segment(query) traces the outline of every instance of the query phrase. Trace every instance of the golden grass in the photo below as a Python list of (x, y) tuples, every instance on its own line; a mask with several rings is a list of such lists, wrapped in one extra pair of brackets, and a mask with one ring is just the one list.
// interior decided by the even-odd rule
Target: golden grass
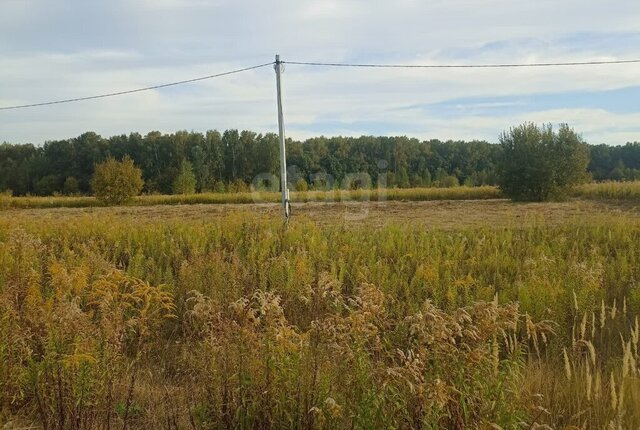
[(573, 195), (580, 197), (590, 198), (611, 199), (631, 199), (635, 200), (640, 199), (640, 181), (634, 181), (632, 182), (608, 182), (584, 184), (578, 187), (574, 190)]
[[(486, 200), (502, 198), (499, 189), (493, 186), (467, 187), (462, 186), (450, 188), (426, 188), (316, 191), (291, 192), (291, 199), (293, 203), (306, 202), (337, 202), (360, 201), (382, 202), (387, 201), (427, 201), (450, 200)], [(281, 198), (280, 192), (254, 192), (224, 193), (206, 193), (186, 195), (144, 195), (135, 198), (125, 206), (185, 205), (198, 204), (238, 204), (279, 203)], [(67, 207), (71, 208), (102, 207), (103, 203), (91, 196), (14, 197), (0, 193), (0, 209), (19, 209)], [(634, 182), (613, 182), (585, 184), (577, 187), (571, 192), (571, 196), (586, 199), (631, 200), (640, 199), (640, 181)]]
[[(259, 214), (251, 205), (205, 217), (198, 209), (165, 207), (31, 210), (0, 213), (0, 420), (56, 428), (418, 428), (637, 428), (640, 424), (638, 373), (638, 316), (640, 312), (640, 220), (634, 210), (589, 213), (606, 206), (581, 206), (582, 217), (559, 217), (552, 223), (535, 215), (514, 226), (511, 219), (494, 219), (487, 225), (464, 224), (430, 229), (394, 214), (386, 224), (376, 224), (379, 212), (356, 223), (318, 222), (301, 215), (284, 230), (276, 209)], [(504, 204), (524, 212), (569, 207), (574, 203)], [(438, 206), (439, 216), (451, 218), (452, 207), (479, 208), (462, 201)]]
[[(498, 190), (494, 187), (484, 186), (477, 187), (433, 188), (355, 190), (351, 191), (342, 190), (291, 192), (291, 202), (333, 202), (356, 201), (394, 201), (399, 200), (418, 201), (441, 200), (482, 199), (499, 198)], [(279, 192), (257, 192), (225, 193), (206, 193), (186, 195), (147, 195), (136, 197), (126, 205), (130, 206), (209, 204), (278, 203), (282, 197)], [(84, 196), (70, 197), (65, 196), (47, 197), (13, 197), (5, 195), (0, 195), (0, 208), (40, 208), (73, 207), (77, 208), (105, 206), (104, 204), (93, 197)]]

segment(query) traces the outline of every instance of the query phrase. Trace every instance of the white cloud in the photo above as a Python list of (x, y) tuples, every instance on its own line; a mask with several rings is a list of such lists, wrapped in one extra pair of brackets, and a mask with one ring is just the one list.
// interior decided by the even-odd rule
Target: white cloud
[[(0, 106), (106, 93), (211, 74), (271, 60), (276, 52), (286, 60), (314, 60), (421, 64), (573, 61), (640, 57), (640, 3), (631, 0), (557, 1), (474, 0), (460, 1), (418, 1), (412, 0), (373, 2), (361, 0), (299, 1), (157, 0), (70, 1), (63, 6), (48, 0), (2, 0), (0, 10)], [(420, 137), (496, 139), (501, 130), (519, 120), (567, 121), (591, 140), (619, 143), (640, 138), (634, 135), (638, 117), (584, 109), (542, 111), (524, 115), (499, 114), (494, 117), (463, 116), (458, 118), (426, 117), (424, 111), (399, 108), (456, 99), (577, 91), (600, 91), (639, 85), (640, 65), (601, 66), (574, 68), (499, 70), (436, 70), (316, 69), (288, 64), (284, 77), (285, 109), (288, 132), (295, 138), (319, 133), (304, 131), (324, 121), (335, 125), (324, 133), (377, 134), (381, 131), (365, 124), (386, 124), (385, 134), (408, 134)], [(70, 137), (91, 129), (107, 135), (137, 131), (244, 127), (258, 131), (275, 131), (275, 89), (273, 69), (266, 68), (175, 88), (108, 99), (18, 111), (0, 111), (0, 140), (20, 142)]]

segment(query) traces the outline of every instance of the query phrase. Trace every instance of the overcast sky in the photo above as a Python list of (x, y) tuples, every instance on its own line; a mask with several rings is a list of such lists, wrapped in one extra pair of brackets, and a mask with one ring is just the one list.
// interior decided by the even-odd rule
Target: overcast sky
[[(640, 1), (636, 0), (397, 0), (393, 1), (215, 0), (0, 0), (0, 106), (48, 101), (130, 89), (201, 76), (272, 61), (276, 52), (286, 61), (311, 61), (428, 64), (468, 64), (640, 59)], [(620, 144), (640, 140), (640, 64), (532, 69), (342, 69), (287, 65), (283, 76), (286, 135), (298, 139), (319, 135), (406, 135), (420, 138), (497, 140), (501, 131), (525, 121), (568, 123), (590, 143)], [(134, 132), (223, 129), (234, 128), (277, 133), (274, 70), (265, 68), (187, 85), (105, 99), (11, 111), (0, 111), (0, 141), (41, 144), (46, 140), (74, 137), (90, 129), (104, 136)]]

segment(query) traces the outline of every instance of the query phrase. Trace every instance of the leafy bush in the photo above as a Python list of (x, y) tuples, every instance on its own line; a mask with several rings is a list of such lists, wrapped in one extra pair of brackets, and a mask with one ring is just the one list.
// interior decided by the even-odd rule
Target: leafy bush
[(308, 191), (308, 184), (305, 179), (301, 178), (295, 182), (295, 190), (298, 191)]
[(439, 186), (445, 188), (450, 188), (460, 186), (459, 181), (457, 177), (452, 175), (448, 175), (444, 177), (439, 181)]
[(142, 171), (134, 165), (133, 161), (127, 156), (120, 162), (110, 157), (104, 162), (96, 165), (94, 174), (91, 183), (92, 188), (95, 195), (98, 199), (108, 204), (121, 204), (129, 200), (140, 193), (144, 184), (142, 177)]
[(232, 193), (243, 193), (250, 192), (251, 190), (249, 186), (244, 181), (240, 179), (236, 179), (227, 185), (227, 192)]
[(503, 153), (499, 168), (499, 185), (504, 195), (514, 200), (529, 201), (544, 201), (549, 199), (566, 197), (573, 186), (586, 181), (588, 177), (586, 169), (589, 161), (589, 151), (587, 146), (577, 134), (567, 124), (561, 124), (556, 134), (550, 124), (539, 126), (532, 123), (526, 123), (511, 129), (500, 136)]

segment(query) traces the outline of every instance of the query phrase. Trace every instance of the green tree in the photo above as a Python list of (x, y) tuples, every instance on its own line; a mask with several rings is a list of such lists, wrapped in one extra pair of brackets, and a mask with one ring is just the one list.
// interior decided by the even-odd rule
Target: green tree
[(409, 176), (406, 169), (407, 168), (401, 167), (397, 173), (396, 176), (397, 183), (400, 188), (408, 188), (410, 187), (410, 183)]
[(70, 177), (67, 177), (63, 185), (63, 191), (65, 195), (74, 195), (79, 193), (79, 184), (76, 178), (72, 176), (68, 176)]
[(34, 189), (36, 193), (41, 196), (49, 196), (59, 192), (61, 188), (61, 180), (60, 176), (56, 175), (46, 175), (36, 181), (34, 185)]
[(120, 204), (129, 200), (140, 193), (144, 184), (142, 177), (142, 172), (139, 168), (135, 166), (133, 161), (127, 155), (122, 161), (118, 161), (110, 156), (104, 163), (96, 164), (94, 173), (91, 182), (92, 189), (96, 197), (100, 200), (108, 204)]
[(428, 187), (432, 185), (432, 179), (430, 171), (427, 169), (426, 168), (423, 172), (422, 178), (423, 180), (423, 186)]
[(576, 132), (565, 124), (561, 124), (556, 134), (550, 124), (539, 126), (532, 123), (526, 123), (511, 129), (500, 136), (500, 141), (503, 151), (499, 166), (499, 185), (504, 194), (513, 200), (538, 201), (565, 197), (571, 187), (588, 179), (586, 168), (589, 162), (589, 149)]
[(179, 172), (173, 183), (172, 188), (174, 194), (191, 194), (195, 193), (197, 181), (191, 164), (187, 160), (183, 160), (181, 164)]
[(619, 160), (615, 168), (613, 168), (609, 174), (609, 178), (615, 181), (622, 181), (626, 179), (625, 176), (625, 171), (626, 169), (624, 163), (620, 160)]

